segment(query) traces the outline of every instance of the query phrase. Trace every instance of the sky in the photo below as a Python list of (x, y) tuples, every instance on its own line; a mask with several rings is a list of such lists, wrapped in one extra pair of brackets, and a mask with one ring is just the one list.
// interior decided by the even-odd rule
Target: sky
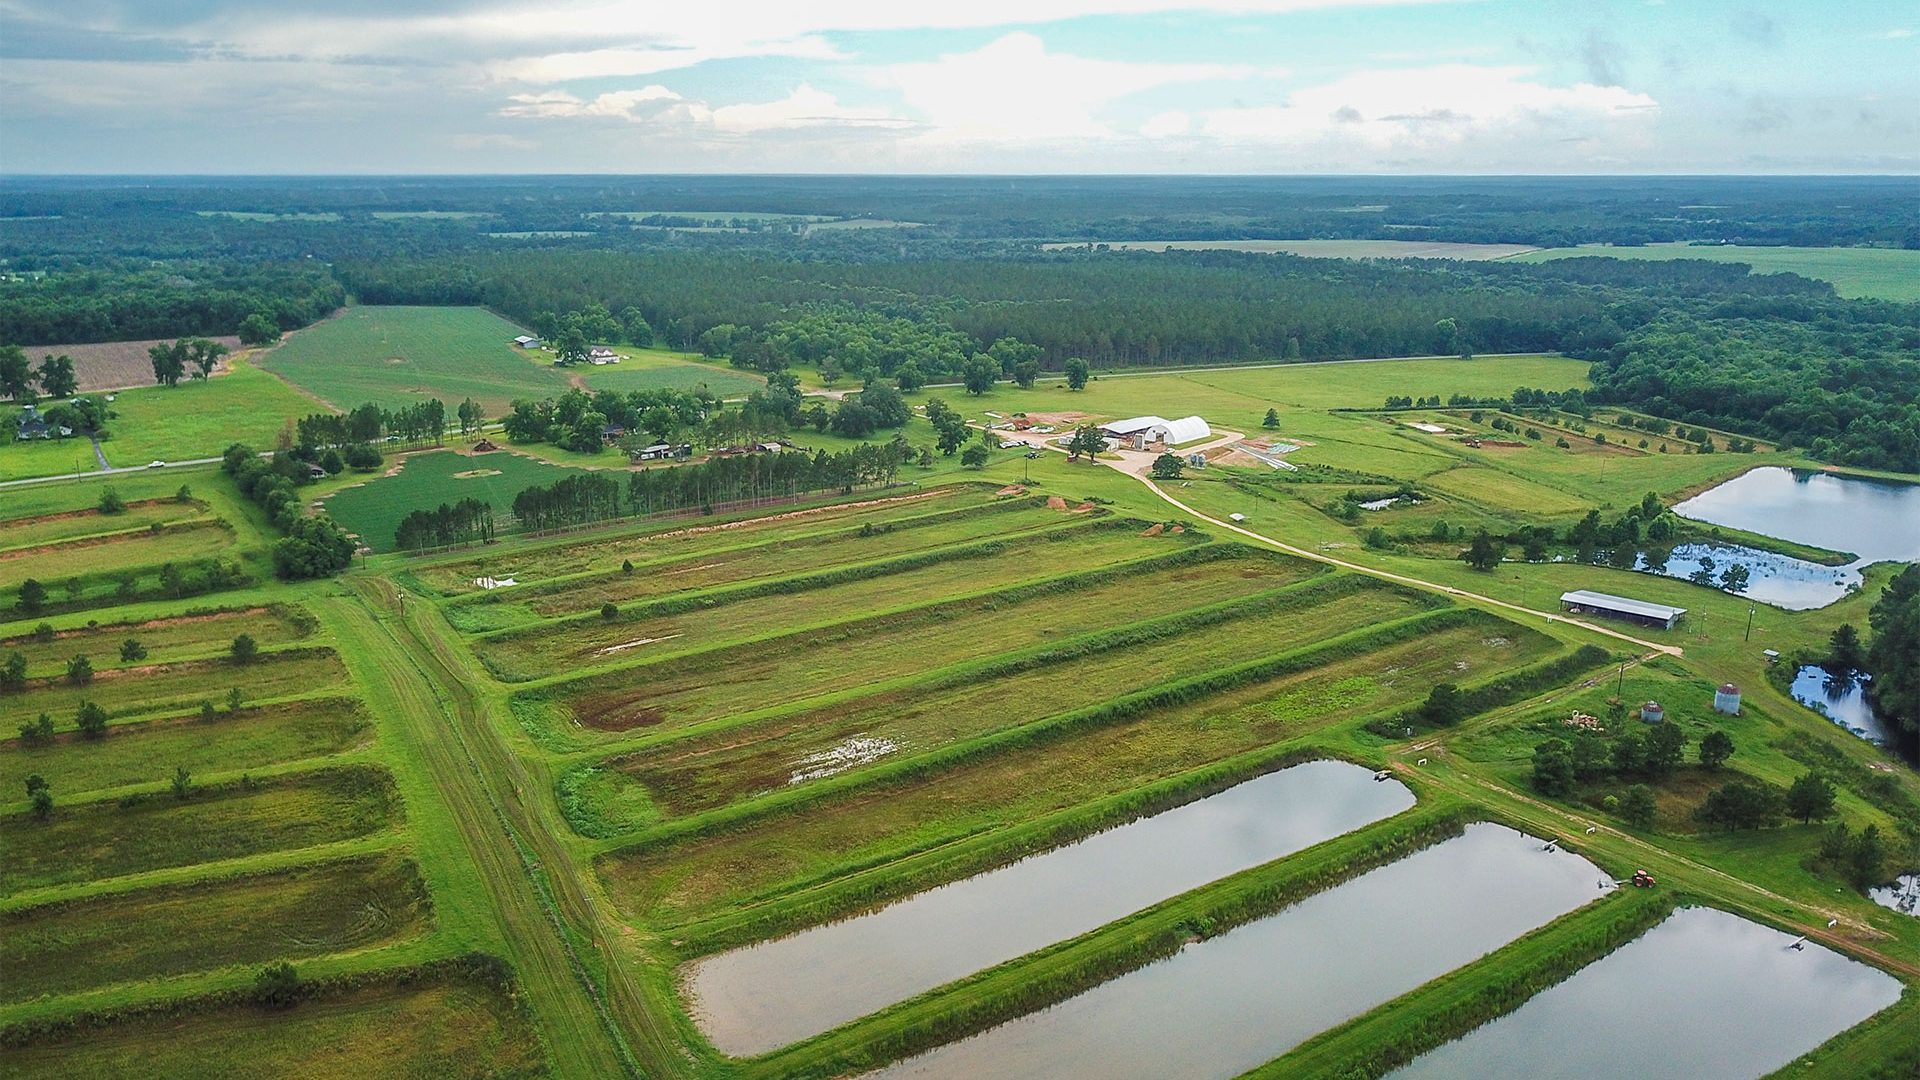
[(0, 0), (0, 173), (989, 173), (1375, 174), (1920, 173), (1920, 2), (1718, 2), (1714, 0), (998, 0), (670, 0)]

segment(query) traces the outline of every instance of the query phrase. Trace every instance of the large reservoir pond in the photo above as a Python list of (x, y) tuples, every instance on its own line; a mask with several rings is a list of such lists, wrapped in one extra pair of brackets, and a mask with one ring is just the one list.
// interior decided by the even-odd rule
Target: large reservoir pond
[(1872, 562), (1920, 560), (1920, 485), (1886, 482), (1769, 466), (1754, 469), (1675, 506), (1675, 512), (1684, 517), (1838, 551), (1855, 553), (1858, 560), (1844, 569), (1855, 572)]
[(762, 1053), (824, 1031), (927, 990), (1087, 931), (1209, 882), (1276, 859), (1409, 809), (1416, 800), (1399, 781), (1376, 782), (1370, 770), (1345, 762), (1316, 761), (1280, 770), (1207, 797), (1022, 861), (916, 895), (869, 914), (696, 961), (686, 982), (696, 1020), (717, 1048), (734, 1056)]
[(1704, 1080), (1746, 1080), (1767, 1075), (1898, 1000), (1902, 985), (1893, 977), (1808, 941), (1801, 950), (1789, 948), (1795, 937), (1714, 909), (1682, 909), (1650, 932), (1536, 996), (1514, 1012), (1420, 1058), (1393, 1075), (1394, 1080), (1433, 1080), (1469, 1077), (1524, 1076), (1538, 1080), (1668, 1076)]
[(1542, 851), (1542, 842), (1502, 826), (1482, 823), (1469, 826), (1464, 834), (1317, 894), (1281, 912), (1187, 947), (1169, 958), (1115, 979), (1052, 1007), (897, 1064), (879, 1075), (890, 1077), (1226, 1078), (1265, 1063), (1318, 1033), (1385, 1003), (1599, 897), (1600, 870), (1577, 854)]
[(1745, 566), (1749, 573), (1748, 583), (1741, 595), (1787, 610), (1804, 610), (1825, 607), (1862, 585), (1861, 562), (1839, 568), (1741, 545), (1714, 543), (1692, 543), (1675, 546), (1665, 560), (1655, 563), (1643, 552), (1636, 563), (1636, 569), (1684, 580), (1696, 580), (1696, 574), (1704, 568), (1710, 578), (1734, 565)]

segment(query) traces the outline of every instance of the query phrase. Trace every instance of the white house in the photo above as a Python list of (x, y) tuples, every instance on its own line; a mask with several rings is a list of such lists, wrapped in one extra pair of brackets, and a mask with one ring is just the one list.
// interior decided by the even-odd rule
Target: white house
[(611, 349), (603, 346), (596, 346), (589, 350), (588, 358), (591, 363), (597, 366), (619, 363), (621, 358), (618, 353)]

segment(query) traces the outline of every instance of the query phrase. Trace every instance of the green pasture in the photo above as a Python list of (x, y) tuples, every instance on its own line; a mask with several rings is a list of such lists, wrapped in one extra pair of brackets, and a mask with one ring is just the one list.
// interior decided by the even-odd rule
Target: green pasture
[(613, 899), (629, 914), (659, 927), (693, 922), (990, 829), (1004, 828), (1361, 716), (1424, 698), (1431, 683), (1451, 676), (1460, 661), (1486, 674), (1540, 656), (1553, 647), (1552, 641), (1489, 618), (1379, 648), (1356, 647), (1354, 655), (1181, 705), (1144, 711), (1064, 738), (1040, 739), (1005, 753), (985, 754), (954, 766), (846, 790), (758, 821), (752, 830), (690, 831), (680, 840), (651, 843), (602, 856), (599, 865)]
[(70, 993), (90, 987), (368, 948), (423, 932), (431, 919), (431, 905), (413, 864), (393, 855), (376, 855), (243, 876), (156, 887), (0, 912), (0, 964), (9, 973), (0, 987), (0, 999), (11, 1001), (46, 994)]
[(1920, 249), (1841, 247), (1773, 247), (1664, 243), (1635, 247), (1600, 246), (1544, 249), (1516, 256), (1514, 262), (1537, 262), (1574, 257), (1602, 256), (1612, 258), (1667, 261), (1679, 259), (1749, 264), (1755, 274), (1790, 272), (1832, 283), (1841, 297), (1920, 301)]
[[(47, 585), (78, 577), (93, 577), (171, 562), (182, 562), (223, 554), (231, 545), (233, 537), (217, 520), (202, 520), (164, 525), (159, 529), (137, 530), (0, 553), (0, 589), (12, 590), (31, 577)], [(64, 592), (54, 596), (55, 600), (64, 599)]]
[(540, 1040), (522, 1009), (504, 989), (458, 977), (379, 983), (322, 996), (288, 1012), (268, 1016), (251, 1003), (207, 1004), (178, 1015), (163, 1013), (80, 1029), (8, 1049), (0, 1075), (143, 1078), (166, 1080), (183, 1076), (246, 1076), (269, 1080), (293, 1080), (321, 1075), (370, 1080), (418, 1080), (423, 1077), (524, 1080), (548, 1076)]
[(99, 466), (90, 441), (76, 436), (67, 439), (51, 440), (0, 441), (0, 482), (28, 478), (94, 473)]
[(850, 567), (774, 589), (761, 585), (736, 586), (733, 600), (723, 590), (694, 605), (672, 600), (675, 609), (654, 614), (637, 604), (635, 613), (608, 620), (595, 615), (518, 629), (474, 642), (475, 652), (501, 679), (519, 681), (585, 666), (651, 659), (763, 636), (769, 627), (790, 624), (797, 612), (807, 625), (816, 626), (920, 606), (919, 598), (983, 593), (1054, 575), (1065, 558), (1087, 567), (1157, 555), (1191, 542), (1178, 537), (1141, 538), (1128, 523), (1092, 523), (1028, 536)]
[[(725, 362), (706, 359), (696, 354), (679, 352), (659, 347), (642, 348), (628, 345), (611, 346), (622, 358), (618, 365), (576, 365), (568, 374), (589, 390), (613, 390), (623, 392), (666, 389), (693, 390), (702, 387), (724, 399), (742, 398), (765, 385), (764, 377), (730, 367)], [(550, 354), (535, 354), (550, 359)]]
[(0, 556), (16, 549), (24, 549), (146, 529), (156, 523), (165, 525), (203, 516), (209, 511), (207, 504), (198, 500), (167, 500), (146, 500), (130, 505), (122, 513), (108, 514), (89, 508), (42, 516), (29, 516), (0, 520)]
[(327, 406), (254, 366), (248, 355), (233, 357), (228, 373), (206, 380), (184, 380), (174, 387), (150, 386), (119, 392), (111, 407), (119, 417), (108, 424), (111, 437), (101, 444), (108, 461), (116, 467), (144, 466), (154, 460), (173, 462), (217, 458), (228, 445), (238, 442), (269, 450), (288, 421), (328, 410)]
[(498, 519), (510, 518), (513, 499), (527, 487), (550, 485), (577, 472), (504, 451), (475, 455), (449, 450), (407, 454), (395, 475), (371, 477), (354, 486), (346, 487), (323, 499), (327, 511), (339, 523), (376, 551), (392, 550), (396, 526), (410, 512), (472, 497), (491, 504)]
[[(99, 740), (88, 740), (71, 731), (57, 735), (51, 744), (33, 745), (9, 736), (0, 743), (0, 790), (9, 802), (16, 798), (29, 774), (42, 775), (59, 798), (136, 785), (159, 786), (171, 780), (175, 767), (186, 767), (193, 776), (207, 779), (355, 750), (371, 742), (374, 728), (364, 708), (353, 699), (325, 698), (244, 707), (236, 714), (221, 700), (213, 719), (204, 719), (197, 708), (179, 716), (111, 725)], [(70, 727), (70, 716), (56, 716), (57, 726)], [(208, 689), (209, 701), (218, 696)]]
[(391, 409), (435, 397), (445, 402), (450, 417), (458, 402), (472, 396), (493, 416), (505, 410), (512, 399), (553, 397), (568, 388), (565, 373), (551, 365), (548, 353), (523, 354), (510, 343), (525, 330), (484, 309), (471, 307), (354, 306), (296, 333), (265, 354), (262, 363), (272, 373), (339, 408), (348, 409), (369, 401)]
[(37, 822), (20, 812), (0, 819), (0, 832), (10, 855), (0, 867), (0, 897), (51, 885), (102, 880), (148, 871), (301, 848), (368, 835), (398, 824), (403, 812), (390, 775), (381, 768), (357, 766), (210, 785), (191, 792), (185, 800), (164, 792), (121, 800), (58, 805), (49, 821)]
[[(1154, 616), (1244, 598), (1298, 581), (1312, 571), (1294, 560), (1269, 558), (1238, 548), (1223, 548), (1218, 559), (1203, 562), (1175, 557), (1166, 565), (1126, 563), (1093, 572), (1063, 565), (1058, 576), (1037, 583), (811, 629), (772, 628), (773, 634), (734, 645), (626, 668), (525, 693), (514, 708), (542, 742), (568, 744), (602, 733), (648, 734), (755, 712), (817, 695), (900, 691), (932, 678), (949, 666), (1029, 649), (1048, 648)], [(860, 644), (862, 664), (835, 663), (852, 641)]]

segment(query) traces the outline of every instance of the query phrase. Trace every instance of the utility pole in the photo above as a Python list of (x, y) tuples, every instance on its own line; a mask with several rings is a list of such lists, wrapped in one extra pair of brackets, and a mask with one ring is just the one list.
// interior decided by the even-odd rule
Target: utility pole
[(1754, 604), (1750, 603), (1749, 610), (1749, 617), (1747, 621), (1745, 636), (1744, 640), (1750, 642), (1753, 618), (1756, 608)]

